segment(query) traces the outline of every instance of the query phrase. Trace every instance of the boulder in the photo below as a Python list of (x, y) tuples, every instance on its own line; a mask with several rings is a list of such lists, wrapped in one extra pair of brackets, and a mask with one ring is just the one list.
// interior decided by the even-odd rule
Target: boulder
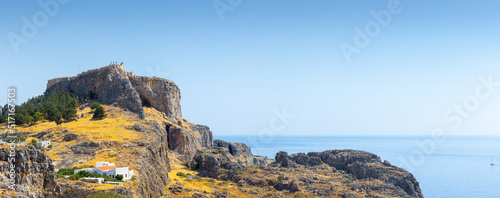
[(226, 148), (229, 152), (232, 155), (238, 157), (241, 155), (246, 155), (250, 156), (252, 155), (251, 150), (251, 148), (246, 145), (242, 143), (237, 143), (229, 142), (221, 140), (214, 140), (213, 143), (214, 147), (217, 148)]
[(77, 139), (79, 135), (74, 133), (66, 133), (64, 136), (63, 141), (67, 142), (72, 141)]
[(143, 132), (147, 129), (142, 125), (138, 124), (135, 124), (131, 127), (133, 127), (133, 129), (139, 132)]
[(200, 152), (201, 153), (197, 153), (193, 159), (196, 163), (197, 164), (197, 168), (200, 172), (199, 171), (199, 176), (206, 177), (218, 178), (218, 173), (220, 168), (221, 162), (217, 157), (209, 155), (204, 155), (204, 154)]

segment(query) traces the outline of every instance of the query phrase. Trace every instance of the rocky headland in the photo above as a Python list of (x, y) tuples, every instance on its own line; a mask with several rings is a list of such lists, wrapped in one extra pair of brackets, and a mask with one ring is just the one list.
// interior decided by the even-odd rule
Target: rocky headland
[[(351, 150), (331, 150), (327, 151), (291, 154), (282, 151), (276, 154), (275, 159), (253, 155), (250, 148), (246, 144), (213, 139), (212, 132), (208, 126), (191, 123), (182, 117), (180, 102), (180, 90), (172, 81), (155, 77), (142, 77), (125, 71), (123, 64), (114, 64), (85, 72), (73, 77), (56, 78), (48, 81), (46, 92), (71, 92), (79, 97), (102, 103), (109, 116), (102, 120), (92, 120), (88, 103), (78, 109), (79, 118), (65, 123), (59, 126), (51, 122), (43, 122), (29, 126), (18, 126), (17, 133), (27, 137), (53, 141), (54, 148), (41, 150), (28, 145), (16, 148), (15, 177), (17, 182), (14, 192), (8, 188), (8, 173), (10, 164), (8, 157), (9, 148), (4, 146), (0, 151), (0, 196), (13, 198), (15, 194), (27, 197), (91, 197), (107, 191), (111, 191), (123, 197), (297, 197), (423, 197), (419, 184), (411, 173), (382, 160), (376, 155), (368, 152)], [(109, 161), (132, 168), (136, 176), (133, 181), (126, 182), (124, 186), (101, 185), (55, 177), (57, 170), (75, 167), (87, 167), (97, 161)], [(5, 109), (0, 108), (0, 112), (5, 113)]]

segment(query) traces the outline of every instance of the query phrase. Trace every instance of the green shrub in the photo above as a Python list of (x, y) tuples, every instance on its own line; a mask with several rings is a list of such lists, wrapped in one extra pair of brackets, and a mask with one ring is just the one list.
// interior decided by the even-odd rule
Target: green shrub
[(187, 177), (187, 175), (185, 173), (181, 172), (177, 172), (176, 175), (182, 177)]
[(89, 196), (86, 198), (125, 198), (125, 196), (121, 196), (121, 195), (111, 191), (107, 191), (109, 192), (97, 193)]
[(278, 175), (277, 179), (280, 181), (283, 181), (284, 179), (283, 175)]
[(43, 114), (40, 112), (35, 112), (35, 114), (33, 116), (35, 122), (37, 122), (43, 120), (44, 118)]
[(78, 169), (80, 168), (74, 167), (73, 168), (67, 169), (59, 169), (57, 173), (57, 174), (66, 175), (72, 175), (74, 174), (74, 170)]
[(349, 184), (354, 182), (351, 180), (345, 179), (347, 180), (343, 180), (342, 183), (348, 183)]
[(106, 117), (106, 113), (103, 107), (100, 104), (96, 107), (95, 108), (94, 113), (92, 118), (95, 119), (101, 119), (105, 117)]
[(96, 102), (92, 103), (90, 107), (92, 109), (90, 110), (95, 110), (98, 106), (102, 106), (101, 105), (99, 102)]
[(7, 122), (8, 117), (3, 115), (0, 115), (0, 124), (3, 123)]
[(122, 181), (123, 179), (123, 175), (119, 174), (118, 173), (115, 177), (118, 181)]
[(193, 163), (190, 168), (192, 169), (190, 170), (195, 170), (199, 168), (198, 163), (197, 162), (193, 162)]

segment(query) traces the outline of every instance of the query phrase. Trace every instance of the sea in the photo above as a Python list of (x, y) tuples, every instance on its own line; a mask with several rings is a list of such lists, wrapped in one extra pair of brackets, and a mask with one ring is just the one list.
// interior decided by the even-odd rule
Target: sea
[(429, 198), (493, 198), (500, 197), (500, 136), (448, 136), (440, 141), (429, 136), (265, 136), (241, 136), (215, 135), (214, 139), (219, 139), (234, 142), (244, 143), (250, 146), (254, 155), (262, 155), (274, 159), (276, 152), (285, 151), (291, 154), (300, 152), (305, 153), (313, 151), (317, 152), (336, 149), (350, 149), (367, 151), (379, 155), (382, 160), (386, 160), (397, 166), (402, 167), (411, 172), (419, 182), (424, 197)]

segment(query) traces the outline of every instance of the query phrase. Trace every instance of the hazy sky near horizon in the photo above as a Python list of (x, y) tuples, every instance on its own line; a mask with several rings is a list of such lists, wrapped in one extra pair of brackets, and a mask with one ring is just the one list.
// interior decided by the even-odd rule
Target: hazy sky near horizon
[[(46, 10), (36, 1), (0, 1), (0, 47), (1, 87), (0, 105), (7, 102), (7, 87), (16, 85), (20, 102), (43, 93), (48, 79), (76, 75), (80, 72), (108, 65), (110, 61), (124, 62), (126, 70), (139, 75), (161, 77), (174, 80), (181, 90), (183, 117), (192, 122), (208, 125), (216, 135), (234, 134), (249, 135), (267, 134), (282, 135), (430, 135), (435, 128), (441, 128), (450, 134), (479, 135), (500, 135), (500, 88), (494, 84), (486, 88), (480, 78), (500, 83), (500, 11), (500, 1), (408, 1), (325, 1), (302, 1), (226, 0), (204, 1), (186, 0), (149, 2), (129, 1), (71, 1)], [(340, 46), (351, 46), (356, 52), (347, 60)], [(284, 123), (274, 111), (294, 114)], [(376, 17), (371, 13), (390, 13), (391, 18)], [(36, 30), (25, 28), (31, 24)]]

